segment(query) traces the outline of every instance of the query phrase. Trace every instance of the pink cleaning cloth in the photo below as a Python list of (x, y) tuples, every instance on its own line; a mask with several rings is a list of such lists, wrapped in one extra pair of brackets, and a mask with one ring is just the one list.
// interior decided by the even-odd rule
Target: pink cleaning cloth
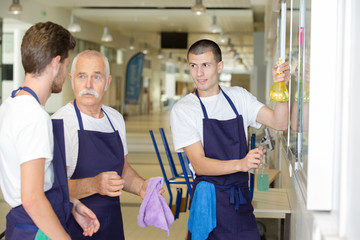
[(169, 231), (170, 227), (174, 221), (174, 217), (169, 207), (164, 198), (159, 192), (163, 185), (164, 181), (162, 177), (154, 177), (150, 179), (146, 191), (145, 196), (140, 207), (139, 213), (137, 217), (138, 219), (138, 225), (141, 227), (153, 226), (161, 229), (166, 231), (168, 237), (170, 233)]

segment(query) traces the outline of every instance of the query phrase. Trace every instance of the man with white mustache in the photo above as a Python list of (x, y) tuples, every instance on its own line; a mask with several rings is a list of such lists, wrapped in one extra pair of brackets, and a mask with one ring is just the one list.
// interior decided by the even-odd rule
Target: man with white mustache
[[(119, 197), (122, 190), (144, 197), (148, 183), (136, 173), (128, 163), (127, 158), (128, 153), (125, 132), (125, 125), (123, 117), (119, 112), (108, 106), (103, 105), (103, 98), (112, 80), (110, 73), (108, 59), (98, 51), (87, 50), (78, 54), (73, 61), (70, 76), (75, 99), (57, 111), (51, 118), (63, 119), (64, 123), (66, 154), (70, 195), (79, 199), (96, 214), (100, 223), (99, 231), (91, 239), (124, 239), (123, 226)], [(70, 232), (72, 239), (83, 239), (81, 229), (77, 223), (72, 219), (69, 224)]]
[(79, 96), (80, 97), (86, 94), (91, 95), (92, 95), (96, 98), (99, 98), (99, 92), (98, 94), (95, 90), (91, 89), (82, 89), (84, 90), (80, 91)]

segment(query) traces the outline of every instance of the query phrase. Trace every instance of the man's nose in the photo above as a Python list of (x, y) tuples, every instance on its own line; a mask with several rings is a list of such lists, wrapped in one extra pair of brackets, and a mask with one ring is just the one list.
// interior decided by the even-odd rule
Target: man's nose
[(197, 71), (197, 76), (203, 76), (204, 75), (204, 71), (202, 67), (199, 67)]
[(87, 77), (86, 82), (86, 88), (92, 88), (92, 78), (91, 77)]

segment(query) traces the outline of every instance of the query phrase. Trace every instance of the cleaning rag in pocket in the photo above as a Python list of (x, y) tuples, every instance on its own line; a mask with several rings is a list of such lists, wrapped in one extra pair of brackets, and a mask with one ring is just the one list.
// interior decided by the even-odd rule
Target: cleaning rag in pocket
[(188, 228), (192, 235), (192, 240), (203, 240), (207, 239), (209, 234), (216, 226), (216, 199), (215, 188), (214, 184), (205, 181), (201, 181), (201, 182), (197, 184), (193, 199), (189, 216), (188, 224)]

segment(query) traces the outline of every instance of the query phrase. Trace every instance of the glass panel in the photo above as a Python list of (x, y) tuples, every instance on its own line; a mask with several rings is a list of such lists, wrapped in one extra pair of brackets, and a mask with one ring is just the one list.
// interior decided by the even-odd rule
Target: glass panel
[[(296, 138), (297, 110), (296, 112), (297, 107), (297, 103), (295, 100), (294, 96), (297, 89), (297, 78), (295, 78), (295, 70), (298, 64), (299, 46), (299, 31), (298, 33), (299, 25), (299, 10), (300, 0), (287, 0), (288, 12), (288, 17), (290, 21), (288, 21), (289, 38), (287, 41), (289, 45), (289, 52), (288, 54), (289, 58), (288, 60), (290, 64), (291, 68), (291, 79), (289, 83), (290, 103), (290, 113), (291, 111), (290, 120), (290, 130), (288, 133), (288, 144), (292, 154), (296, 154)], [(295, 159), (295, 155), (293, 158)]]
[(3, 37), (2, 30), (3, 25), (2, 22), (2, 18), (0, 18), (0, 105), (2, 102), (2, 77), (3, 73), (2, 56), (2, 35)]
[(289, 54), (291, 61), (291, 71), (292, 75), (291, 86), (291, 110), (290, 123), (289, 146), (291, 151), (295, 156), (296, 162), (300, 163), (304, 175), (307, 176), (307, 163), (308, 141), (309, 100), (309, 95), (310, 67), (310, 38), (311, 34), (310, 30), (311, 16), (311, 0), (294, 0), (293, 11), (293, 15), (292, 50)]
[(310, 79), (310, 51), (311, 23), (311, 0), (305, 0), (305, 11), (303, 11), (304, 15), (303, 17), (305, 22), (304, 24), (303, 51), (300, 68), (298, 90), (298, 95), (299, 109), (301, 104), (301, 117), (298, 118), (298, 125), (302, 125), (301, 129), (298, 127), (299, 131), (298, 132), (298, 146), (299, 144), (298, 150), (301, 154), (299, 157), (299, 161), (302, 162), (303, 171), (305, 175), (307, 174), (308, 158), (308, 134), (309, 112), (309, 103), (310, 99), (309, 97), (310, 91), (309, 87)]

